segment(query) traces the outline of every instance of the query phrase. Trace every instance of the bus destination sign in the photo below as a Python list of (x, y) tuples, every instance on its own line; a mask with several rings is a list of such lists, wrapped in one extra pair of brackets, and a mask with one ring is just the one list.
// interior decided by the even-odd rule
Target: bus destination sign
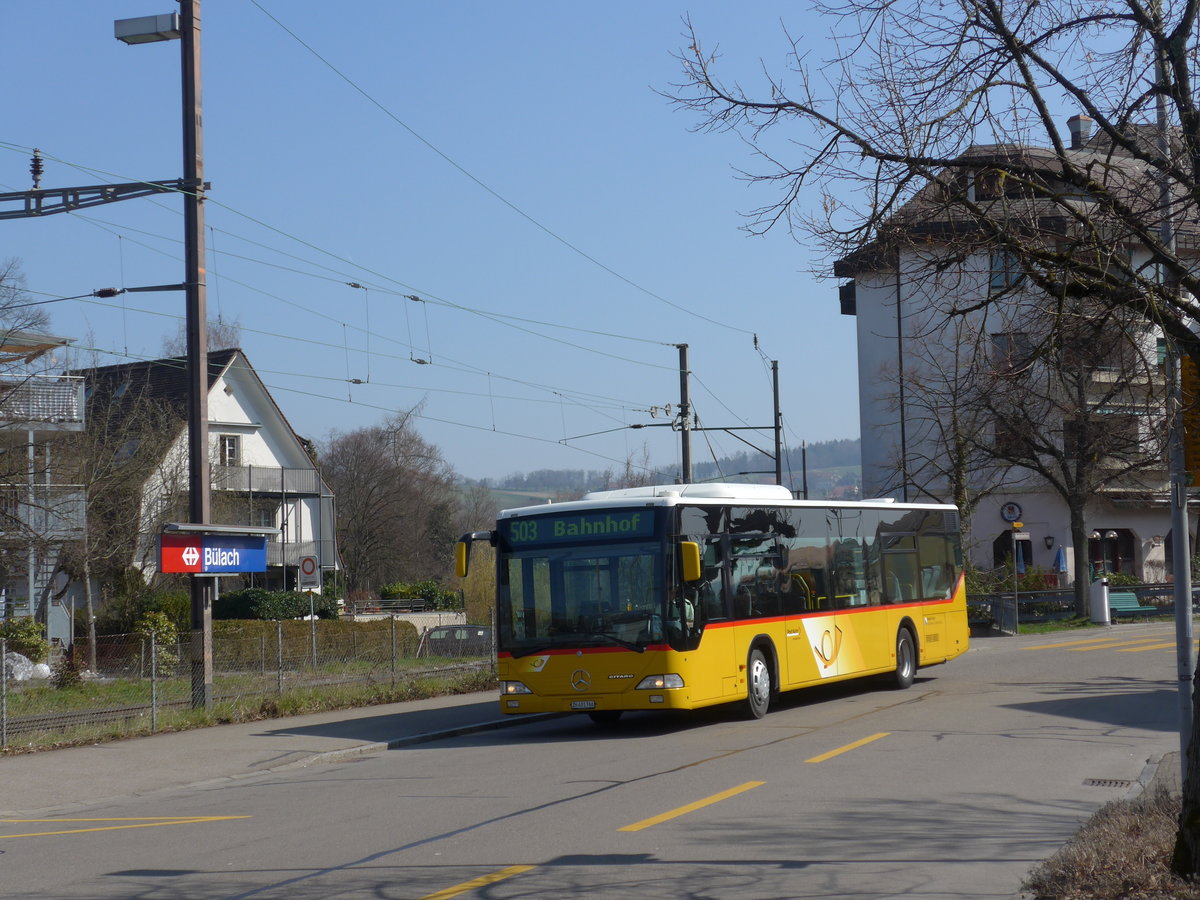
[(519, 547), (524, 545), (586, 541), (622, 540), (653, 537), (655, 533), (655, 515), (650, 509), (618, 510), (528, 517), (501, 521), (501, 529), (510, 546)]

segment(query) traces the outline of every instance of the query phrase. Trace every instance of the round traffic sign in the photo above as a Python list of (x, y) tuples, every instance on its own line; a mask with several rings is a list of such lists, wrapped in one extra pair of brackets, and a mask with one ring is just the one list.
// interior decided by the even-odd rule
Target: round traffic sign
[(313, 556), (301, 557), (300, 564), (300, 571), (303, 576), (311, 576), (315, 574), (317, 569), (317, 559)]

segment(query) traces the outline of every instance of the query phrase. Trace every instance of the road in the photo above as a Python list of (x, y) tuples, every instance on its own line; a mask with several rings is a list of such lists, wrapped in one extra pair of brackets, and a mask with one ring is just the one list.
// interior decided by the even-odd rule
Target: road
[(1053, 853), (1100, 804), (1126, 795), (1150, 761), (1178, 747), (1172, 627), (1138, 624), (1105, 631), (976, 641), (967, 656), (921, 673), (912, 689), (895, 692), (870, 683), (826, 687), (786, 698), (764, 720), (747, 722), (727, 708), (678, 717), (630, 716), (605, 731), (584, 718), (562, 717), (238, 779), (119, 799), (33, 819), (0, 821), (0, 896), (30, 898), (494, 898), (777, 898), (820, 897), (1013, 898), (1030, 867)]

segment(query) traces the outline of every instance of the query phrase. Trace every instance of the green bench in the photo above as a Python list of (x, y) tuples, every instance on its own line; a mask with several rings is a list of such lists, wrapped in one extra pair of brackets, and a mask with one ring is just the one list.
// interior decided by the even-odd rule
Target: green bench
[(1143, 606), (1134, 592), (1109, 592), (1109, 600), (1110, 618), (1115, 619), (1119, 617), (1135, 617), (1162, 614), (1161, 610), (1154, 606)]

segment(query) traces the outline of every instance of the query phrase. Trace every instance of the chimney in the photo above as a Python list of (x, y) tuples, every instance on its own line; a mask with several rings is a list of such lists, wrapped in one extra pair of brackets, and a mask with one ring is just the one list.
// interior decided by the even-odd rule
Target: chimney
[(1071, 138), (1070, 149), (1079, 149), (1085, 145), (1091, 136), (1094, 120), (1084, 115), (1076, 115), (1068, 119), (1067, 123)]

